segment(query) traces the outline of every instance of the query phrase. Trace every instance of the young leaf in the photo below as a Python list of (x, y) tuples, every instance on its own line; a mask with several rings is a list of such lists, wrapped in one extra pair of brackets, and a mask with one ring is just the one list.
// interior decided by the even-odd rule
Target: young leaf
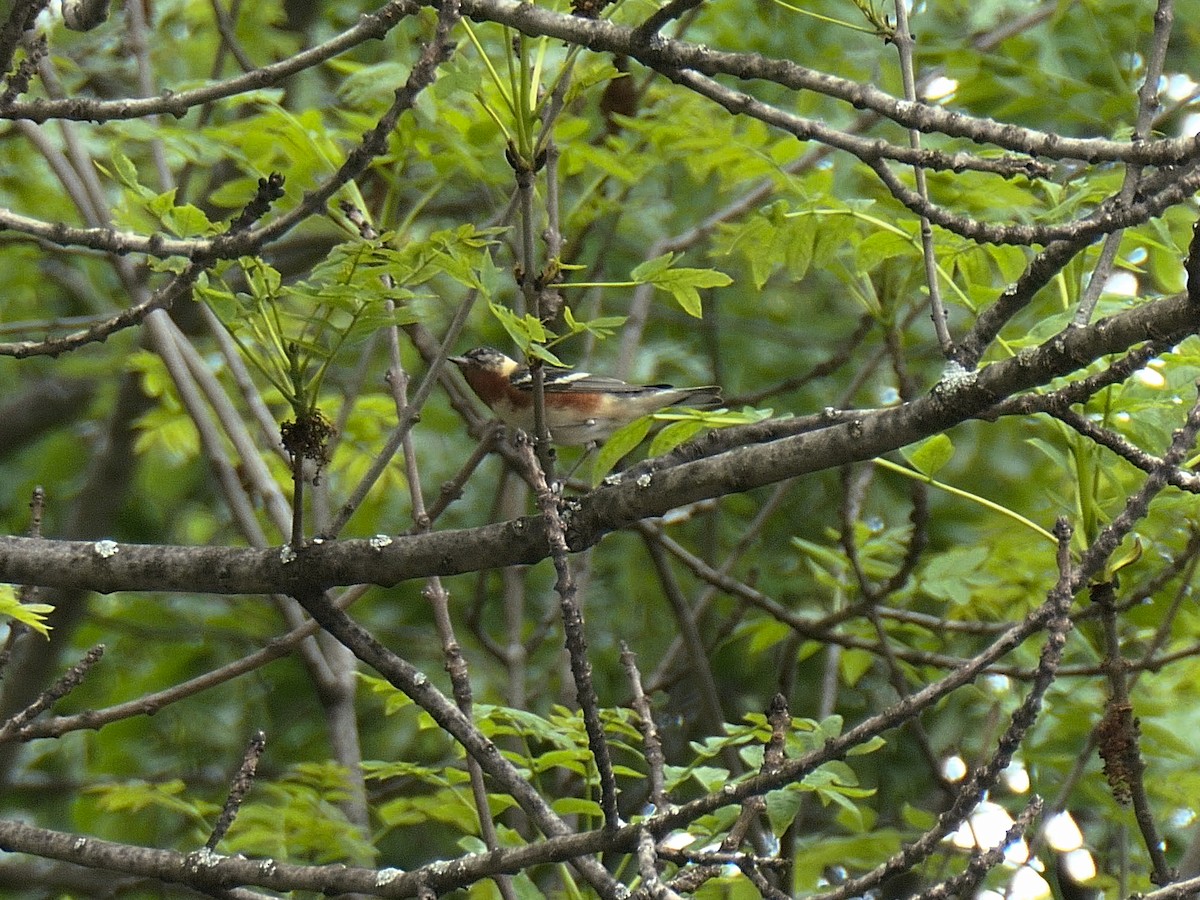
[(178, 206), (174, 206), (163, 215), (163, 223), (175, 234), (182, 237), (213, 234), (217, 230), (202, 210), (191, 204), (185, 204)]
[(528, 355), (537, 358), (550, 365), (562, 368), (570, 368), (544, 345), (540, 344), (531, 344), (527, 349)]
[(491, 311), (519, 347), (526, 353), (530, 352), (531, 345), (538, 344), (544, 344), (554, 335), (545, 328), (542, 322), (534, 316), (527, 314), (520, 316), (506, 306), (494, 302), (488, 304)]
[(935, 474), (953, 457), (954, 447), (950, 438), (944, 434), (939, 433), (924, 440), (915, 445), (901, 449), (901, 453), (912, 466), (926, 476), (931, 477)]
[(598, 452), (592, 474), (593, 486), (597, 485), (610, 472), (617, 462), (641, 443), (649, 433), (652, 423), (651, 417), (643, 417), (618, 429)]
[(648, 452), (649, 457), (658, 456), (668, 452), (689, 440), (698, 433), (708, 427), (702, 418), (690, 418), (676, 421), (662, 429), (654, 438)]
[(17, 598), (13, 586), (6, 584), (0, 584), (0, 616), (13, 619), (22, 623), (48, 638), (50, 627), (45, 624), (45, 618), (55, 609), (51, 605), (39, 603), (22, 604)]
[(598, 819), (603, 818), (603, 810), (597, 802), (583, 798), (562, 797), (555, 800), (551, 805), (554, 811), (560, 815), (579, 815), (592, 817)]
[(570, 306), (563, 306), (563, 313), (564, 321), (572, 335), (587, 332), (599, 338), (603, 339), (612, 335), (614, 331), (626, 322), (627, 317), (621, 316), (600, 317), (586, 321), (576, 320)]
[(119, 181), (126, 187), (144, 199), (149, 200), (155, 196), (151, 190), (139, 183), (136, 165), (124, 154), (117, 152), (112, 159)]
[(698, 318), (702, 315), (701, 300), (697, 288), (722, 287), (731, 284), (733, 280), (726, 274), (714, 269), (680, 268), (663, 270), (647, 280), (659, 289), (670, 292), (674, 298), (689, 315)]
[(630, 274), (630, 279), (638, 283), (652, 282), (660, 275), (668, 269), (674, 257), (674, 253), (669, 252), (643, 263), (634, 268)]
[(765, 798), (766, 810), (772, 833), (779, 838), (791, 825), (799, 811), (803, 799), (802, 788), (797, 785), (789, 785), (786, 789), (769, 792)]

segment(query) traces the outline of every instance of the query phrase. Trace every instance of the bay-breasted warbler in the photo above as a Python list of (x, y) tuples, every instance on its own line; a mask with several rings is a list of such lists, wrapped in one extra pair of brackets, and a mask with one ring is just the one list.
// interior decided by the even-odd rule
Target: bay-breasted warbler
[[(563, 446), (593, 445), (608, 438), (615, 430), (641, 417), (670, 406), (680, 405), (697, 408), (714, 408), (721, 405), (720, 388), (713, 386), (678, 388), (667, 384), (635, 385), (613, 378), (547, 365), (542, 367), (546, 423), (554, 443)], [(449, 360), (459, 366), (468, 384), (495, 415), (507, 424), (534, 434), (533, 379), (529, 369), (495, 349), (480, 346)]]

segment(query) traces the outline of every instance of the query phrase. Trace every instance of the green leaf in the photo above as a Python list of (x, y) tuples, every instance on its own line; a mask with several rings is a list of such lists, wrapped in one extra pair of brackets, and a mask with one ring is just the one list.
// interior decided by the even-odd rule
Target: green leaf
[(392, 715), (398, 711), (412, 705), (413, 701), (405, 694), (397, 689), (389, 682), (382, 678), (358, 672), (357, 677), (366, 684), (372, 693), (383, 698), (385, 702), (385, 715)]
[(603, 818), (603, 811), (599, 804), (595, 801), (582, 798), (565, 797), (554, 800), (551, 806), (554, 811), (561, 815), (579, 815), (599, 818)]
[(180, 206), (173, 206), (163, 217), (164, 224), (175, 234), (181, 237), (215, 234), (216, 228), (201, 209), (191, 204), (184, 204)]
[(335, 59), (329, 63), (332, 67), (343, 68), (348, 71), (352, 66), (358, 69), (340, 82), (338, 89), (339, 95), (349, 107), (365, 107), (374, 102), (380, 102), (385, 96), (394, 92), (395, 88), (403, 84), (408, 76), (408, 68), (397, 61), (389, 60), (371, 65), (362, 66), (346, 61)]
[(987, 545), (962, 548), (951, 548), (932, 558), (922, 571), (919, 580), (920, 586), (929, 596), (961, 606), (967, 606), (971, 601), (974, 591), (992, 581), (981, 569), (988, 557), (990, 549)]
[(563, 306), (563, 317), (569, 333), (573, 335), (586, 332), (602, 339), (610, 336), (628, 320), (626, 316), (616, 316), (600, 317), (586, 321), (576, 320), (570, 306)]
[(826, 739), (834, 738), (841, 735), (844, 727), (844, 716), (835, 713), (828, 716), (818, 723), (818, 729)]
[(702, 315), (701, 300), (697, 288), (722, 287), (731, 284), (733, 279), (724, 273), (714, 269), (682, 268), (663, 270), (647, 280), (657, 288), (669, 292), (688, 314), (698, 318)]
[(765, 798), (766, 811), (772, 832), (776, 837), (781, 837), (791, 825), (799, 811), (803, 800), (803, 794), (799, 785), (789, 785), (786, 789), (768, 792)]
[(891, 829), (877, 829), (871, 833), (848, 836), (824, 832), (815, 833), (802, 841), (795, 855), (795, 873), (797, 890), (806, 894), (818, 890), (822, 879), (827, 878), (827, 868), (835, 866), (846, 866), (858, 871), (865, 871), (884, 861), (890, 855), (898, 851), (901, 845), (901, 832)]
[(554, 750), (541, 754), (532, 760), (532, 768), (534, 772), (541, 773), (553, 768), (561, 768), (581, 776), (586, 775), (590, 766), (591, 756), (590, 752), (583, 748), (569, 748), (571, 749)]
[(527, 355), (541, 360), (553, 366), (564, 368), (570, 368), (554, 354), (544, 344), (531, 344), (526, 349)]
[(690, 778), (695, 780), (705, 790), (710, 792), (720, 790), (729, 780), (729, 770), (721, 767), (703, 766), (697, 766), (690, 769), (688, 774)]
[(477, 279), (481, 296), (488, 301), (496, 292), (502, 283), (502, 270), (495, 265), (490, 249), (485, 249), (479, 258), (477, 270)]
[(31, 603), (23, 604), (17, 598), (14, 587), (9, 584), (0, 584), (0, 615), (22, 623), (48, 638), (50, 627), (45, 624), (46, 617), (55, 609), (52, 605), (40, 603)]
[(751, 655), (756, 655), (785, 641), (793, 634), (792, 628), (786, 624), (770, 618), (752, 623), (748, 628), (750, 637), (747, 643), (747, 650)]
[(916, 444), (901, 449), (902, 456), (917, 470), (928, 477), (935, 475), (953, 456), (955, 448), (950, 438), (942, 433), (938, 433)]
[(171, 779), (163, 782), (152, 782), (139, 780), (116, 784), (95, 786), (86, 790), (96, 796), (99, 807), (110, 812), (136, 813), (151, 809), (161, 809), (181, 814), (200, 823), (216, 809), (212, 804), (186, 798), (184, 794), (186, 787), (182, 779)]
[(743, 874), (735, 869), (731, 869), (732, 874), (722, 875), (706, 881), (694, 894), (695, 900), (761, 900), (762, 896), (751, 881)]
[(777, 225), (761, 213), (749, 218), (743, 222), (723, 223), (718, 226), (714, 250), (716, 254), (729, 257), (738, 254), (750, 265), (752, 284), (760, 291), (779, 263), (772, 251), (772, 242), (777, 230)]
[(676, 421), (662, 429), (655, 437), (648, 451), (648, 455), (652, 457), (664, 454), (687, 441), (706, 428), (706, 424), (701, 418)]
[(250, 198), (254, 197), (257, 187), (257, 179), (249, 177), (230, 179), (214, 189), (208, 196), (207, 200), (216, 206), (223, 207), (238, 208), (246, 204)]
[(471, 830), (476, 826), (477, 820), (472, 806), (464, 801), (462, 793), (444, 788), (435, 791), (430, 795), (419, 793), (400, 796), (378, 805), (373, 810), (384, 825), (393, 828), (401, 828), (425, 825), (429, 823), (441, 823), (461, 832)]
[(631, 77), (628, 73), (622, 72), (614, 67), (609, 61), (605, 60), (598, 64), (586, 67), (582, 65), (577, 65), (575, 74), (571, 81), (566, 96), (566, 103), (570, 104), (576, 98), (585, 94), (588, 89), (612, 80)]
[(803, 279), (811, 267), (819, 222), (815, 216), (804, 216), (790, 220), (776, 231), (771, 246), (772, 250), (783, 257), (789, 276), (795, 280)]
[(534, 738), (546, 741), (558, 747), (574, 747), (574, 743), (563, 731), (561, 727), (534, 713), (514, 708), (481, 704), (477, 704), (475, 708), (476, 722), (483, 733), (489, 737), (501, 735), (514, 735), (526, 738)]
[(527, 355), (533, 345), (544, 345), (553, 335), (537, 317), (527, 314), (520, 316), (504, 305), (493, 302), (488, 305), (493, 315), (500, 323), (520, 349)]
[(872, 271), (888, 261), (898, 258), (911, 257), (920, 253), (913, 247), (913, 239), (907, 235), (888, 230), (880, 230), (872, 233), (862, 240), (855, 249), (855, 270), (863, 273)]
[(633, 269), (630, 275), (630, 279), (638, 283), (653, 282), (655, 278), (668, 269), (674, 257), (674, 253), (669, 252), (660, 256), (642, 263)]
[(839, 656), (839, 664), (844, 682), (848, 685), (854, 686), (864, 674), (870, 670), (874, 663), (873, 655), (864, 650), (848, 649)]
[(595, 487), (622, 458), (643, 442), (653, 424), (652, 417), (643, 417), (624, 426), (613, 433), (597, 454), (592, 473), (592, 482)]
[(932, 812), (904, 803), (901, 808), (900, 815), (901, 821), (914, 828), (923, 831), (933, 828), (937, 820), (937, 816)]
[(847, 752), (847, 756), (865, 755), (874, 752), (886, 745), (886, 740), (880, 736), (876, 735), (864, 742), (856, 745)]
[(447, 775), (459, 774), (470, 778), (467, 774), (452, 769), (442, 770), (406, 761), (385, 761), (365, 760), (361, 763), (366, 781), (383, 781), (400, 778), (414, 778), (424, 783), (440, 786), (448, 786), (450, 781)]
[(112, 159), (117, 177), (121, 184), (134, 192), (140, 197), (148, 200), (154, 197), (154, 193), (140, 183), (138, 177), (137, 167), (129, 158), (122, 153), (118, 152), (113, 155)]
[(175, 205), (176, 190), (173, 188), (165, 192), (159, 194), (148, 201), (147, 205), (147, 209), (162, 219)]
[(1121, 570), (1136, 563), (1143, 555), (1144, 549), (1141, 539), (1135, 535), (1132, 541), (1132, 545), (1126, 550), (1110, 559), (1104, 570), (1104, 576), (1106, 580), (1113, 580)]

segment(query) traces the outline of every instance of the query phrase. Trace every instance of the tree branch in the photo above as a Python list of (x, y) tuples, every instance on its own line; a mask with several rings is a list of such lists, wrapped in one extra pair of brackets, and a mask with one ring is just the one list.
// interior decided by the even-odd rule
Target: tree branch
[[(650, 460), (583, 498), (566, 522), (569, 547), (575, 552), (593, 545), (609, 532), (699, 500), (742, 491), (850, 462), (874, 458), (985, 413), (1006, 397), (1070, 374), (1101, 356), (1122, 352), (1140, 341), (1176, 342), (1200, 327), (1196, 309), (1184, 294), (1137, 307), (1084, 328), (1072, 327), (1010, 359), (991, 364), (971, 377), (942, 384), (910, 403), (853, 416), (829, 427), (747, 446), (740, 446), (760, 426), (726, 429), (698, 442), (699, 448), (732, 448), (687, 463), (673, 453)], [(289, 593), (360, 583), (390, 585), (407, 579), (534, 563), (550, 556), (545, 524), (541, 517), (529, 517), (471, 529), (310, 545), (293, 560), (277, 551), (236, 548), (120, 545), (110, 554), (94, 543), (0, 538), (0, 581), (99, 590), (173, 590), (221, 593)]]

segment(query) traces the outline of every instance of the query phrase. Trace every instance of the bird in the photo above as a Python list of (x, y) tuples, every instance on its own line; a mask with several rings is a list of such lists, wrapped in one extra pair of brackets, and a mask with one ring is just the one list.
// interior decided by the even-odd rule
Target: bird
[[(703, 409), (718, 408), (722, 403), (720, 387), (714, 386), (678, 388), (668, 384), (634, 385), (618, 379), (555, 366), (543, 365), (543, 386), (546, 423), (553, 442), (560, 446), (596, 446), (619, 428), (637, 419), (667, 407), (680, 405)], [(471, 389), (503, 422), (532, 434), (534, 430), (533, 378), (529, 369), (494, 348), (478, 347), (448, 359), (458, 366)]]

